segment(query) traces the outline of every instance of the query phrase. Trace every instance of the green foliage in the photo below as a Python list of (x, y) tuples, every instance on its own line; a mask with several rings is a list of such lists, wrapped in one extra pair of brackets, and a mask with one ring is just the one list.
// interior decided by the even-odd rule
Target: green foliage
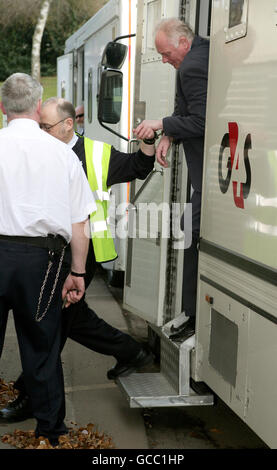
[(33, 28), (29, 25), (23, 25), (17, 22), (13, 27), (6, 28), (4, 38), (0, 33), (0, 80), (4, 80), (8, 76), (15, 71), (20, 72), (30, 73), (31, 67), (31, 60), (30, 62)]
[[(31, 73), (31, 60), (32, 38), (37, 18), (39, 13), (40, 0), (0, 0), (0, 81), (5, 79), (11, 74), (15, 72), (20, 72)], [(106, 0), (54, 0), (51, 5), (48, 19), (42, 40), (41, 51), (41, 76), (56, 75), (56, 63), (57, 57), (63, 54), (66, 39), (78, 29), (83, 24), (102, 6), (108, 1)]]

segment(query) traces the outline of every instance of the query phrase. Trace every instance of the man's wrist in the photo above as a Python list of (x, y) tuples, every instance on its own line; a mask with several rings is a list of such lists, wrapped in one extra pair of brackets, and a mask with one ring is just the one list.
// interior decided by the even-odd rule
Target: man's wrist
[(154, 135), (153, 137), (148, 139), (149, 138), (143, 139), (143, 142), (147, 145), (154, 145), (156, 141), (160, 136), (161, 135), (158, 135), (156, 131), (154, 131)]
[(74, 271), (70, 271), (72, 272), (70, 274), (75, 277), (85, 277), (86, 273), (85, 272), (81, 273), (78, 273)]

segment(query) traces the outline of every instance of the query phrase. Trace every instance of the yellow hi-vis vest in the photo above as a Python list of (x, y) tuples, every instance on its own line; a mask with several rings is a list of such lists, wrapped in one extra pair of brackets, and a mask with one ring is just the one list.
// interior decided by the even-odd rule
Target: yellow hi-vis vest
[(84, 140), (85, 152), (87, 171), (87, 177), (92, 191), (94, 195), (97, 207), (97, 211), (90, 215), (90, 225), (92, 240), (96, 262), (106, 262), (115, 259), (117, 256), (111, 232), (108, 223), (108, 210), (109, 192), (107, 186), (107, 181), (110, 157), (111, 153), (111, 146), (105, 143), (91, 140), (91, 139), (85, 137)]

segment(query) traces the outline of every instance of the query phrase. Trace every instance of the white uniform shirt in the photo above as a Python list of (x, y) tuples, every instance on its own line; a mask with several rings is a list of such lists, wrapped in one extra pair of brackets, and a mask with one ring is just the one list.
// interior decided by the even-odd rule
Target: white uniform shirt
[(76, 155), (69, 146), (41, 130), (37, 122), (31, 119), (13, 119), (8, 126), (0, 131), (0, 234), (5, 235), (28, 236), (47, 236), (47, 234), (61, 234), (69, 243), (72, 235), (72, 224), (84, 221), (88, 215), (96, 210), (96, 204), (81, 163)]
[(71, 140), (66, 144), (71, 148), (73, 148), (77, 142), (78, 141), (78, 137), (75, 133), (74, 131), (74, 134)]

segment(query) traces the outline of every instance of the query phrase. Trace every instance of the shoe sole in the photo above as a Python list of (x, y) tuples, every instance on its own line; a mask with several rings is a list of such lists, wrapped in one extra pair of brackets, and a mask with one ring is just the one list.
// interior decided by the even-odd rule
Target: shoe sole
[(180, 341), (183, 342), (185, 341), (195, 334), (195, 332), (191, 332), (191, 333), (181, 336), (181, 335), (178, 337), (174, 337), (170, 336), (169, 339), (173, 341), (180, 342)]

